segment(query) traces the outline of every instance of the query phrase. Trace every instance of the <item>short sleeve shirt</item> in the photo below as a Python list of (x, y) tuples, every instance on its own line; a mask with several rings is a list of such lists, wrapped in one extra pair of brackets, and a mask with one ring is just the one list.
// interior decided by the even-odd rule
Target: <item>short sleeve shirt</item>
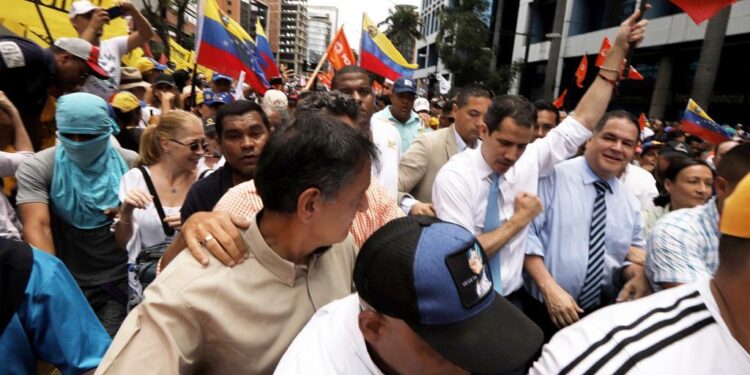
[[(115, 245), (114, 236), (108, 225), (92, 229), (82, 229), (71, 226), (51, 211), (51, 226), (56, 252), (58, 256), (65, 264), (81, 286), (100, 285), (107, 282), (125, 279), (127, 275), (127, 253)], [(18, 205), (28, 203), (43, 203), (49, 205), (49, 193), (54, 171), (56, 146), (39, 152), (25, 162), (17, 169), (16, 176), (18, 183), (18, 192), (16, 200)], [(126, 164), (131, 165), (137, 156), (134, 152), (116, 147)]]
[(108, 39), (100, 42), (98, 63), (109, 75), (109, 79), (100, 79), (93, 76), (89, 76), (83, 87), (83, 91), (96, 95), (106, 100), (119, 89), (121, 69), (121, 65), (120, 61), (121, 57), (127, 53), (127, 48), (128, 36), (121, 36)]

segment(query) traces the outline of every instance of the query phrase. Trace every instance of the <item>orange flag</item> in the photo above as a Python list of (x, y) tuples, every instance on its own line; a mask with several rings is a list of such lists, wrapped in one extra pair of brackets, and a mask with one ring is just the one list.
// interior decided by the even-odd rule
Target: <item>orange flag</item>
[(560, 109), (564, 107), (564, 101), (568, 91), (566, 88), (559, 97), (555, 100), (553, 104), (556, 108)]
[(348, 65), (354, 65), (356, 62), (353, 54), (345, 35), (343, 31), (343, 25), (338, 31), (335, 37), (327, 49), (327, 58), (331, 65), (336, 71)]
[(332, 76), (332, 72), (323, 72), (319, 74), (318, 73), (318, 78), (319, 82), (323, 85), (329, 90), (331, 89)]
[(576, 79), (576, 83), (579, 88), (583, 88), (583, 84), (584, 80), (586, 77), (588, 65), (587, 55), (583, 55), (582, 59), (576, 71), (575, 75)]
[(641, 131), (643, 131), (646, 126), (648, 122), (646, 118), (645, 113), (642, 112), (639, 117), (638, 122), (639, 120), (639, 126)]
[(627, 79), (634, 80), (644, 80), (644, 77), (631, 65), (629, 68), (627, 76)]
[(603, 65), (605, 61), (606, 57), (606, 54), (611, 47), (612, 47), (610, 41), (607, 37), (604, 37), (600, 50), (595, 63), (595, 66), (599, 67)]
[(384, 90), (383, 86), (379, 83), (378, 82), (373, 80), (372, 86), (373, 92), (374, 90), (375, 95), (381, 95)]

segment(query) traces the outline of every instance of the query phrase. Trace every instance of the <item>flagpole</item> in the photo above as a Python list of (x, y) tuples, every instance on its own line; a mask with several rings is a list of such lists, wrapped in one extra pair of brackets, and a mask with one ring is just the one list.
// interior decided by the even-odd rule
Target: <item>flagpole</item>
[(302, 91), (308, 91), (312, 85), (314, 81), (315, 78), (319, 72), (328, 56), (328, 50), (326, 50), (326, 51), (320, 60), (314, 71)]
[(54, 40), (51, 34), (39, 4), (39, 0), (35, 0), (34, 3), (39, 16), (49, 40), (49, 44), (52, 45), (54, 44)]

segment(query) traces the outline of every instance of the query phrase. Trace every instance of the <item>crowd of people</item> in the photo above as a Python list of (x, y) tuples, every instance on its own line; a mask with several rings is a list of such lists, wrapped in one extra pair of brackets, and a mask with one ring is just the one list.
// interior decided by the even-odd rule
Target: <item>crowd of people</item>
[[(435, 101), (419, 97), (415, 80), (399, 77), (381, 98), (373, 92), (373, 75), (354, 65), (336, 71), (330, 89), (290, 93), (280, 78), (262, 95), (225, 75), (175, 71), (144, 56), (134, 67), (120, 66), (121, 57), (153, 36), (149, 22), (126, 0), (119, 2), (133, 22), (129, 36), (99, 40), (110, 18), (105, 10), (83, 0), (73, 2), (69, 18), (80, 37), (58, 39), (49, 50), (20, 37), (0, 36), (0, 171), (5, 191), (0, 201), (0, 373), (84, 373), (416, 374), (701, 373), (750, 373), (750, 225), (750, 145), (739, 127), (733, 139), (713, 145), (653, 118), (644, 129), (630, 112), (608, 110), (621, 60), (643, 39), (647, 23), (637, 11), (623, 22), (600, 72), (572, 112), (565, 113), (546, 101), (496, 94), (481, 84), (466, 85)], [(45, 108), (53, 108), (53, 121), (43, 119)]]

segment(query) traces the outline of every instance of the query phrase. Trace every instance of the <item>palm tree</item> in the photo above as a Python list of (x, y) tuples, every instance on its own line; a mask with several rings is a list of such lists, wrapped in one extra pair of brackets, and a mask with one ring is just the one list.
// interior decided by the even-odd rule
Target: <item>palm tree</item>
[(694, 80), (691, 96), (701, 107), (703, 110), (708, 111), (710, 100), (719, 66), (728, 23), (730, 16), (731, 7), (729, 6), (722, 10), (713, 17), (708, 22), (700, 55), (698, 66)]
[(416, 11), (416, 7), (407, 5), (398, 5), (393, 9), (389, 9), (389, 16), (377, 26), (388, 25), (385, 34), (408, 62), (413, 62), (415, 41), (423, 37), (420, 31), (422, 24), (419, 16)]

